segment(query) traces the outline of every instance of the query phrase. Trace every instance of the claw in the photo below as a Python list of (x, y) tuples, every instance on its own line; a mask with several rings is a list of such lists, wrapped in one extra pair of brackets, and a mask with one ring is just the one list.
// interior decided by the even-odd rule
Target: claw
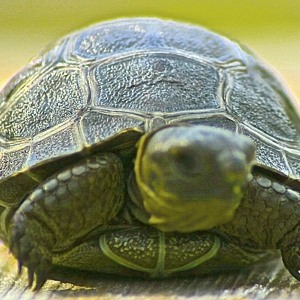
[(34, 288), (33, 291), (36, 291), (40, 290), (45, 283), (47, 279), (47, 274), (48, 272), (44, 270), (40, 270), (36, 275), (36, 283)]
[[(28, 283), (27, 287), (30, 288), (34, 285), (33, 291), (37, 291), (40, 290), (47, 280), (48, 274), (48, 268), (43, 268), (40, 264), (39, 266), (32, 264), (27, 266), (28, 272), (27, 270), (28, 278)], [(34, 277), (35, 279), (35, 286), (34, 283)]]
[(22, 272), (22, 269), (23, 265), (21, 261), (19, 259), (18, 261), (18, 276), (21, 276)]
[(28, 287), (31, 288), (33, 284), (34, 278), (34, 268), (32, 266), (28, 266), (28, 272), (27, 270), (28, 278)]
[[(30, 289), (34, 285), (33, 291), (37, 291), (40, 290), (47, 280), (48, 276), (49, 270), (51, 267), (51, 260), (43, 258), (41, 261), (33, 263), (27, 265), (28, 271), (28, 286)], [(34, 282), (34, 278), (35, 280), (35, 285)]]
[(36, 282), (33, 290), (36, 291), (42, 288), (47, 279), (48, 270), (51, 268), (51, 254), (45, 255), (45, 251), (35, 245), (27, 238), (17, 239), (15, 235), (11, 235), (10, 250), (17, 259), (18, 261), (18, 276), (20, 276), (22, 271), (23, 266), (27, 267), (28, 281), (28, 288), (32, 288), (35, 278)]
[[(10, 230), (9, 248), (11, 252), (16, 258), (18, 261), (18, 275), (20, 275), (22, 271), (23, 266), (28, 268), (27, 275), (28, 273), (28, 286), (26, 287), (32, 288), (34, 284), (33, 290), (36, 291), (42, 288), (47, 279), (48, 270), (51, 268), (52, 260), (51, 252), (44, 245), (44, 247), (40, 244), (40, 240), (36, 239), (34, 234), (31, 234), (29, 229), (26, 233), (24, 229), (29, 227), (25, 224), (21, 224), (15, 223), (11, 225)], [(14, 221), (21, 220), (16, 213)]]

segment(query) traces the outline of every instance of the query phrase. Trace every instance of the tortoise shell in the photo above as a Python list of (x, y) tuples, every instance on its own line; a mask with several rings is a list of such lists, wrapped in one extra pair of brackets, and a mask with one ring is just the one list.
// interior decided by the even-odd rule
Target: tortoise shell
[(184, 122), (223, 128), (249, 136), (255, 142), (257, 149), (257, 164), (270, 170), (294, 178), (300, 178), (300, 121), (291, 96), (268, 68), (237, 43), (201, 27), (176, 22), (144, 18), (133, 18), (101, 23), (71, 34), (53, 43), (37, 56), (19, 73), (14, 77), (2, 91), (0, 98), (0, 204), (6, 207), (17, 206), (28, 190), (61, 166), (77, 158), (105, 148), (116, 149), (131, 149), (142, 134), (165, 124)]

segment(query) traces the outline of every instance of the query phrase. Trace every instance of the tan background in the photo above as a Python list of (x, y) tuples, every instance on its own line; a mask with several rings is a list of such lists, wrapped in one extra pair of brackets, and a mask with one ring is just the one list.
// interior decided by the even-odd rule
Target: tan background
[[(94, 22), (125, 16), (151, 16), (168, 18), (200, 24), (241, 41), (257, 53), (279, 71), (296, 96), (300, 99), (300, 1), (290, 0), (210, 0), (206, 1), (196, 0), (173, 1), (169, 0), (137, 0), (131, 1), (109, 0), (11, 0), (0, 0), (0, 87), (46, 44), (74, 30)], [(267, 299), (278, 297), (282, 299), (298, 299), (300, 291), (300, 284), (285, 271), (280, 263), (263, 266), (235, 275), (223, 275), (201, 279), (186, 279), (164, 282), (102, 281), (86, 282), (88, 287), (76, 287), (75, 285), (50, 282), (42, 292), (36, 295), (24, 290), (25, 276), (15, 283), (16, 264), (8, 255), (6, 250), (0, 244), (0, 299), (7, 299), (76, 299), (80, 297), (92, 299), (130, 299)]]

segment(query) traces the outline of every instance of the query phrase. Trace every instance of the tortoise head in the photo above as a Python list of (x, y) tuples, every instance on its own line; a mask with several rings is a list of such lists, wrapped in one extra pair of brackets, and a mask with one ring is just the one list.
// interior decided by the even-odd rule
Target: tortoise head
[(243, 196), (244, 190), (251, 176), (251, 169), (255, 155), (255, 146), (249, 138), (226, 130), (202, 126), (181, 125), (163, 127), (142, 137), (138, 145), (138, 151), (135, 166), (136, 183), (143, 202), (144, 208), (149, 215), (148, 223), (163, 231), (172, 231), (189, 232), (197, 230), (206, 230), (231, 220)]

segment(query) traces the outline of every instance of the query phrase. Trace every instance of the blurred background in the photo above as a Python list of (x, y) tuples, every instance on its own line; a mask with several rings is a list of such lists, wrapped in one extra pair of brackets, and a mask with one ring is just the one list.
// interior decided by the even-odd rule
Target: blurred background
[(74, 30), (93, 23), (110, 19), (128, 16), (152, 16), (179, 20), (199, 24), (218, 32), (241, 41), (279, 71), (299, 100), (300, 98), (300, 1), (290, 0), (185, 0), (123, 0), (36, 0), (0, 0), (0, 87), (30, 59), (48, 43)]

